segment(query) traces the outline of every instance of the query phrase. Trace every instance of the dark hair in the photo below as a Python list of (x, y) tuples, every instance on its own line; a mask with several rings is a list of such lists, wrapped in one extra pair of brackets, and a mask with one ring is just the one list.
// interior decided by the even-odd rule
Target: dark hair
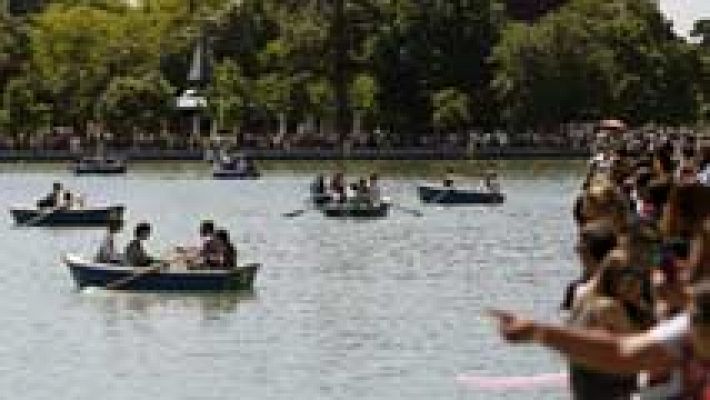
[(670, 189), (670, 185), (667, 181), (655, 179), (649, 182), (648, 186), (648, 190), (649, 200), (657, 210), (661, 210), (668, 200)]
[(231, 242), (229, 234), (227, 230), (223, 229), (218, 229), (215, 233), (215, 237), (220, 241), (225, 250), (225, 261), (226, 267), (234, 267), (236, 255), (236, 251), (234, 246)]
[(612, 249), (616, 248), (617, 240), (613, 228), (608, 222), (602, 221), (595, 221), (585, 224), (582, 228), (580, 235), (581, 241), (594, 261), (598, 263), (602, 261)]
[(230, 237), (228, 231), (224, 229), (219, 229), (215, 231), (215, 237), (221, 241), (225, 243), (230, 243)]
[(208, 235), (214, 233), (215, 229), (214, 222), (211, 220), (203, 220), (200, 226), (200, 234), (204, 235)]
[(654, 157), (659, 163), (663, 172), (668, 173), (672, 173), (674, 168), (674, 164), (672, 158), (672, 147), (663, 146), (654, 152)]
[(143, 233), (149, 233), (151, 230), (151, 226), (149, 223), (145, 222), (141, 222), (136, 225), (134, 232), (134, 235), (137, 237), (142, 236)]
[(54, 190), (61, 190), (62, 186), (63, 185), (59, 182), (54, 182), (52, 186)]

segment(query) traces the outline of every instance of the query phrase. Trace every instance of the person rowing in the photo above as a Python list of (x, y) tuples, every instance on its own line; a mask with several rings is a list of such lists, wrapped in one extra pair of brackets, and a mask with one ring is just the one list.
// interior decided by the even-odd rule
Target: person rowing
[(489, 193), (500, 193), (500, 185), (497, 179), (497, 174), (489, 170), (484, 176), (482, 184), (482, 189)]
[(199, 237), (200, 243), (198, 246), (184, 247), (177, 247), (175, 251), (179, 253), (190, 268), (198, 268), (204, 266), (207, 255), (216, 252), (215, 227), (213, 220), (203, 220), (200, 225), (199, 230)]
[(345, 180), (343, 172), (336, 172), (332, 178), (330, 184), (330, 190), (334, 195), (335, 200), (341, 203), (345, 203), (347, 200), (347, 189)]
[(134, 229), (134, 237), (127, 245), (124, 252), (124, 264), (128, 266), (143, 268), (152, 266), (154, 264), (159, 263), (162, 261), (150, 255), (146, 252), (142, 243), (150, 238), (151, 230), (151, 225), (146, 222), (139, 222)]
[(453, 188), (454, 184), (454, 172), (453, 168), (449, 167), (448, 167), (444, 176), (443, 182), (443, 186), (446, 188)]
[(62, 203), (64, 196), (65, 190), (60, 182), (54, 182), (52, 186), (51, 192), (44, 197), (37, 201), (37, 206), (39, 209), (54, 208), (60, 207)]

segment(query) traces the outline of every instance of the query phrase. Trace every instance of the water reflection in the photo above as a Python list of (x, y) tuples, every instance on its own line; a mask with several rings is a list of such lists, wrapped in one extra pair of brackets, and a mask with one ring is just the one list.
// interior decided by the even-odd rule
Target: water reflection
[(120, 319), (128, 314), (133, 318), (149, 318), (155, 313), (177, 313), (196, 316), (203, 320), (217, 320), (236, 311), (241, 305), (256, 301), (258, 297), (255, 290), (219, 293), (200, 293), (196, 292), (178, 293), (151, 292), (147, 293), (110, 291), (99, 288), (85, 288), (79, 292), (82, 303), (90, 304), (110, 320)]

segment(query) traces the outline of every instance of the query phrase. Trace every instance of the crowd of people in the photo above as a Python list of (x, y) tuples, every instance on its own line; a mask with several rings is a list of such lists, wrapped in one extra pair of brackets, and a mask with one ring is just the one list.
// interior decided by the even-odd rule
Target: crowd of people
[(141, 268), (157, 265), (169, 265), (175, 263), (182, 263), (189, 269), (231, 269), (236, 267), (237, 251), (230, 238), (229, 232), (224, 229), (217, 229), (212, 221), (206, 220), (201, 223), (199, 231), (200, 239), (200, 244), (196, 246), (175, 248), (175, 256), (168, 260), (153, 256), (146, 251), (144, 244), (150, 237), (152, 229), (150, 224), (146, 222), (140, 222), (135, 226), (133, 239), (129, 241), (122, 254), (118, 251), (115, 242), (115, 235), (121, 231), (122, 225), (121, 220), (113, 220), (109, 223), (106, 236), (102, 241), (94, 261), (101, 263), (117, 263), (129, 266)]
[(559, 325), (537, 322), (506, 311), (491, 311), (499, 323), (501, 335), (510, 342), (533, 342), (560, 352), (569, 360), (570, 387), (574, 399), (710, 399), (710, 179), (710, 147), (695, 140), (639, 142), (612, 141), (593, 158), (574, 208), (574, 218), (577, 228), (576, 250), (581, 268), (580, 277), (569, 285), (562, 302), (566, 323)]
[(364, 178), (360, 178), (355, 182), (348, 184), (343, 172), (336, 172), (327, 183), (324, 175), (318, 175), (312, 184), (311, 191), (314, 198), (341, 203), (352, 202), (358, 204), (365, 204), (371, 206), (378, 206), (383, 200), (379, 183), (379, 178), (377, 174), (371, 174), (368, 179)]

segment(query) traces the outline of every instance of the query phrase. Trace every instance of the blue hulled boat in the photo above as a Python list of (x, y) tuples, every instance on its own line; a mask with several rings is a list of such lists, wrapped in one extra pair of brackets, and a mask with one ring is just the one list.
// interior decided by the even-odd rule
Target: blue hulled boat
[(98, 226), (106, 226), (110, 220), (122, 220), (125, 207), (121, 205), (101, 208), (63, 209), (10, 209), (13, 218), (18, 225), (33, 226), (50, 226), (73, 227)]
[(260, 177), (260, 173), (257, 169), (252, 159), (242, 154), (238, 154), (234, 156), (224, 156), (214, 162), (213, 167), (213, 177), (217, 179), (257, 179)]
[(498, 192), (491, 192), (475, 190), (469, 190), (443, 187), (419, 186), (417, 191), (422, 202), (426, 203), (447, 204), (502, 204), (505, 200), (505, 195)]
[(134, 291), (222, 291), (247, 290), (252, 288), (260, 264), (250, 264), (228, 270), (193, 270), (168, 268), (167, 270), (162, 270), (141, 274), (141, 269), (117, 264), (101, 264), (87, 261), (76, 255), (66, 255), (63, 260), (64, 264), (68, 267), (71, 275), (79, 288), (90, 287), (106, 287), (117, 282), (126, 282), (115, 289)]

